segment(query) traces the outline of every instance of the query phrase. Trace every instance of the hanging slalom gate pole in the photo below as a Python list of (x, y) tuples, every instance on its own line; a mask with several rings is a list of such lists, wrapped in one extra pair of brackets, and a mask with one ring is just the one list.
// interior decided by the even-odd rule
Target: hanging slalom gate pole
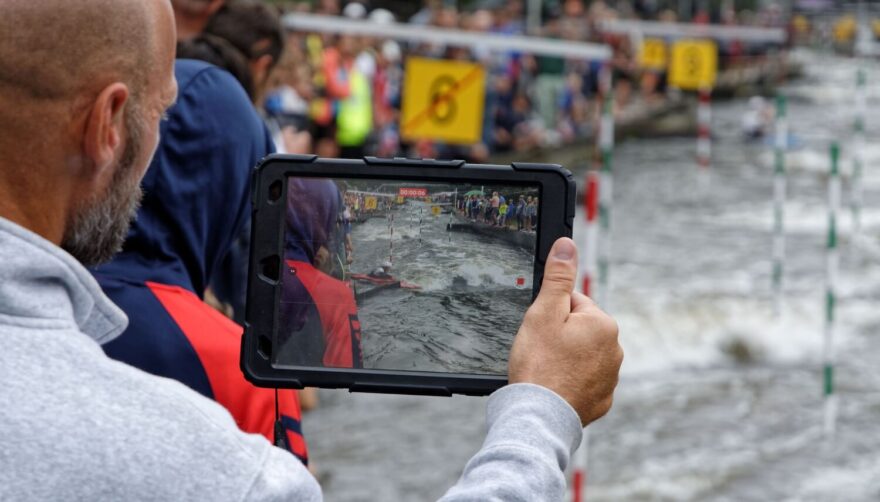
[[(449, 224), (450, 229), (454, 222), (454, 218), (457, 213), (458, 209), (458, 190), (459, 189), (455, 188), (454, 193), (452, 208), (449, 219)], [(448, 241), (451, 242), (452, 240), (452, 233), (450, 230), (448, 233)]]
[(834, 339), (836, 324), (835, 310), (837, 301), (837, 284), (839, 264), (837, 221), (837, 216), (840, 208), (841, 186), (839, 174), (839, 147), (836, 142), (831, 145), (831, 170), (829, 180), (828, 196), (829, 204), (829, 222), (827, 240), (826, 273), (825, 326), (824, 332), (823, 365), (824, 417), (824, 432), (827, 438), (833, 436), (836, 426), (837, 404), (837, 397), (834, 393)]
[(782, 315), (783, 301), (783, 288), (785, 253), (784, 208), (786, 196), (786, 173), (785, 158), (788, 139), (788, 123), (786, 111), (786, 98), (781, 94), (776, 97), (775, 140), (774, 199), (773, 259), (773, 274), (774, 315), (778, 318)]
[(610, 67), (606, 65), (603, 69), (602, 80), (602, 113), (598, 141), (598, 149), (601, 163), (599, 201), (599, 219), (601, 236), (599, 237), (598, 262), (599, 285), (596, 297), (600, 307), (607, 309), (608, 305), (612, 230), (611, 221), (613, 194), (612, 157), (614, 142), (614, 124), (613, 107), (614, 99), (612, 89), (612, 76)]
[(389, 226), (390, 230), (389, 251), (389, 262), (393, 263), (393, 243), (394, 225), (393, 227), (394, 221), (394, 214), (390, 213), (390, 220)]
[(857, 72), (857, 83), (855, 97), (855, 112), (854, 129), (852, 189), (851, 206), (853, 226), (853, 235), (854, 239), (861, 231), (861, 215), (863, 200), (863, 191), (862, 182), (864, 167), (864, 152), (866, 139), (865, 134), (865, 121), (867, 104), (866, 87), (866, 75), (863, 68), (859, 68)]
[(697, 145), (697, 162), (699, 167), (703, 170), (708, 170), (711, 164), (711, 88), (707, 86), (702, 86), (699, 91), (699, 99), (697, 111), (698, 132)]

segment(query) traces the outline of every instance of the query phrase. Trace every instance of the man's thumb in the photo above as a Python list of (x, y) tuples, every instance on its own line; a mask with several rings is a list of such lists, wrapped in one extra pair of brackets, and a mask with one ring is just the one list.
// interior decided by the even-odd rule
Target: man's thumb
[(565, 315), (570, 314), (571, 304), (571, 294), (574, 289), (577, 272), (577, 248), (570, 238), (561, 238), (556, 241), (549, 254), (544, 270), (544, 276), (540, 292), (535, 303), (548, 310), (557, 311)]

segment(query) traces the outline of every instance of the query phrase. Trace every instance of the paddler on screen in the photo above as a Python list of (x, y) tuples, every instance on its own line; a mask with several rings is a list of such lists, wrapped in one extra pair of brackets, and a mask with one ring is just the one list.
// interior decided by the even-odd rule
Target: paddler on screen
[(389, 261), (385, 261), (378, 267), (369, 273), (368, 275), (373, 278), (381, 279), (385, 279), (394, 278), (391, 274), (392, 267), (392, 263)]

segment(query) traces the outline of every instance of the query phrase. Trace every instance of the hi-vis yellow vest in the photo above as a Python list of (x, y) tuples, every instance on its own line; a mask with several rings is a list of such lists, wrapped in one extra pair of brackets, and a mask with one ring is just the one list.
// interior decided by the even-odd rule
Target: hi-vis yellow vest
[(367, 78), (356, 69), (352, 69), (349, 75), (349, 96), (340, 102), (337, 117), (337, 132), (336, 136), (337, 142), (340, 146), (358, 146), (363, 145), (372, 129), (372, 107), (371, 90)]

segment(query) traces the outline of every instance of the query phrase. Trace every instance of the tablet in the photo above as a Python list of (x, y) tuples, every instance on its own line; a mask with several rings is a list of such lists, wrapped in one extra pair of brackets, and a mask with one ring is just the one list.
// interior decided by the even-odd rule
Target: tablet
[(308, 386), (362, 391), (441, 395), (461, 394), (486, 395), (507, 383), (507, 357), (522, 318), (538, 291), (547, 254), (556, 238), (571, 236), (576, 186), (569, 172), (557, 165), (534, 164), (480, 165), (456, 161), (365, 158), (361, 160), (322, 159), (312, 156), (272, 155), (255, 169), (253, 200), (252, 241), (242, 365), (246, 377), (257, 386), (295, 388)]

